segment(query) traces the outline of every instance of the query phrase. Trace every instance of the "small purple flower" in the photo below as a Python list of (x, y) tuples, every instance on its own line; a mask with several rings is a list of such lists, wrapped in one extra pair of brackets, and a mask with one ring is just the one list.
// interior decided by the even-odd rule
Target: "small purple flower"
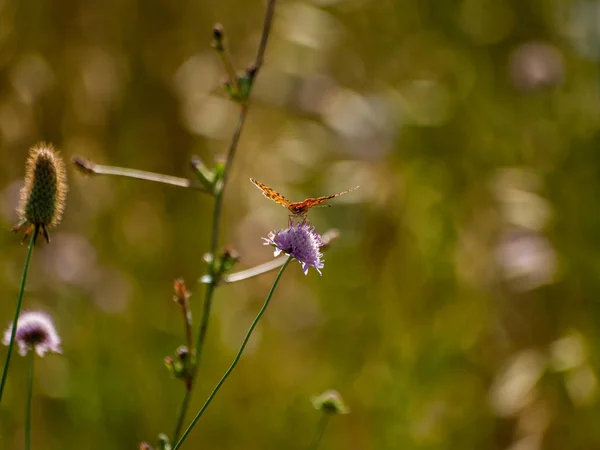
[[(39, 356), (44, 356), (45, 352), (61, 353), (60, 346), (61, 342), (51, 319), (47, 314), (34, 311), (26, 311), (21, 314), (18, 320), (15, 340), (19, 347), (19, 353), (24, 357), (29, 349), (33, 349), (37, 352)], [(3, 344), (9, 346), (12, 329), (12, 324), (5, 331), (3, 339)]]
[(313, 267), (321, 274), (320, 269), (324, 266), (320, 249), (323, 244), (320, 235), (308, 224), (297, 224), (297, 226), (292, 225), (287, 229), (270, 232), (267, 238), (262, 238), (265, 241), (264, 245), (271, 245), (275, 247), (274, 256), (279, 256), (282, 252), (287, 254), (298, 260), (302, 264), (304, 275), (308, 273), (309, 267)]

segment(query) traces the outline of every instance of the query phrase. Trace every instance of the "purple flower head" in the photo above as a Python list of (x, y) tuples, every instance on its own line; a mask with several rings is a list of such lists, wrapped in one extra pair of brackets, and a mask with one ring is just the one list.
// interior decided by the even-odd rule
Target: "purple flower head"
[[(61, 353), (60, 346), (61, 342), (51, 319), (47, 314), (33, 311), (22, 312), (18, 320), (15, 340), (19, 347), (19, 353), (24, 357), (29, 349), (33, 349), (37, 352), (39, 356), (44, 356), (45, 352)], [(3, 341), (3, 345), (9, 345), (12, 329), (12, 325), (5, 330)]]
[(314, 267), (320, 274), (323, 267), (322, 254), (319, 249), (323, 244), (320, 235), (308, 224), (297, 224), (297, 226), (291, 225), (288, 229), (270, 232), (267, 238), (262, 238), (265, 242), (264, 245), (271, 245), (275, 247), (274, 256), (277, 256), (283, 252), (298, 260), (302, 264), (304, 275), (308, 273), (309, 267)]

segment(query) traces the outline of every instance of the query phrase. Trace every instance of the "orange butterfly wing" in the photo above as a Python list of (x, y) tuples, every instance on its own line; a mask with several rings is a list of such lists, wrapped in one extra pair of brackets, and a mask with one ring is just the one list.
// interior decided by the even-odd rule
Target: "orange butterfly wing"
[[(315, 198), (311, 198), (307, 199), (303, 202), (301, 202), (305, 204), (306, 209), (319, 205), (326, 201), (345, 194), (358, 189), (359, 186), (331, 195)], [(322, 205), (325, 206), (330, 206), (328, 205)]]
[[(326, 201), (350, 192), (358, 188), (359, 186), (331, 195), (315, 198), (308, 198), (301, 202), (292, 202), (276, 191), (250, 177), (250, 181), (262, 191), (263, 195), (286, 208), (291, 212), (293, 216), (305, 216), (309, 209), (314, 206), (318, 206)], [(329, 205), (321, 205), (324, 206), (331, 206)]]
[(274, 190), (252, 178), (249, 180), (262, 191), (264, 196), (270, 199), (286, 208), (288, 208), (291, 203), (286, 197)]

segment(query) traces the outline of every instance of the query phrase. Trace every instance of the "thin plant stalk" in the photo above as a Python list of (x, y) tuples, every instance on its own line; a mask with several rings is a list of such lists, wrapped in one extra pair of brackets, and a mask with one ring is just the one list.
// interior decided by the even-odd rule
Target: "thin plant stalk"
[(222, 212), (224, 188), (226, 184), (237, 146), (246, 117), (247, 107), (242, 107), (242, 111), (239, 117), (235, 132), (229, 150), (221, 187), (217, 188), (213, 211), (213, 217), (211, 237), (211, 251), (212, 258), (208, 268), (208, 273), (210, 280), (207, 286), (203, 311), (194, 356), (194, 367), (193, 374), (195, 378), (205, 338), (208, 327), (208, 323), (212, 307), (213, 296), (217, 283), (215, 269), (216, 255), (218, 246), (220, 223)]
[(9, 366), (14, 345), (17, 328), (17, 324), (22, 305), (22, 301), (25, 289), (27, 276), (29, 269), (31, 258), (39, 230), (39, 226), (35, 224), (30, 240), (21, 281), (20, 289), (17, 301), (17, 304), (12, 324), (11, 333), (7, 354), (0, 383), (0, 405), (1, 403)]
[[(241, 135), (248, 113), (250, 93), (248, 93), (248, 103), (242, 105), (238, 121), (229, 148), (223, 175), (221, 182), (221, 186), (217, 188), (213, 213), (211, 248), (212, 259), (208, 269), (209, 275), (211, 279), (207, 286), (205, 301), (205, 305), (202, 317), (194, 361), (196, 366), (198, 364), (208, 325), (208, 319), (210, 315), (214, 290), (217, 280), (215, 280), (215, 261), (219, 237), (219, 227), (222, 209), (223, 198), (224, 190), (228, 180), (230, 172)], [(254, 79), (255, 79), (263, 63), (266, 46), (272, 25), (273, 18), (276, 0), (269, 0), (266, 11), (262, 35), (254, 65)]]
[(231, 143), (229, 150), (224, 172), (223, 178), (220, 185), (215, 187), (215, 198), (213, 212), (211, 247), (210, 253), (212, 257), (208, 267), (208, 273), (210, 280), (207, 285), (202, 315), (197, 340), (192, 357), (192, 374), (189, 388), (186, 387), (186, 391), (178, 412), (177, 425), (172, 439), (176, 440), (179, 436), (191, 398), (194, 383), (197, 373), (200, 359), (208, 328), (209, 320), (211, 313), (215, 289), (217, 285), (215, 266), (219, 237), (220, 221), (222, 214), (223, 196), (225, 187), (239, 141), (247, 113), (247, 106), (243, 105)]
[(92, 175), (108, 175), (125, 177), (161, 183), (180, 187), (196, 189), (208, 193), (208, 191), (201, 185), (184, 178), (134, 169), (122, 167), (103, 165), (97, 164), (76, 156), (71, 159), (76, 167), (85, 173)]
[(33, 387), (34, 369), (35, 351), (32, 347), (29, 352), (29, 370), (28, 375), (27, 386), (25, 418), (25, 450), (31, 450), (31, 404)]
[(279, 271), (267, 296), (264, 303), (248, 330), (239, 350), (230, 366), (219, 381), (201, 408), (175, 445), (173, 446), (172, 450), (176, 450), (180, 447), (209, 405), (217, 393), (234, 369), (239, 361), (244, 350), (255, 328), (266, 309), (280, 280), (282, 275), (289, 263), (293, 258), (289, 256)]
[(252, 87), (264, 60), (264, 56), (272, 25), (275, 8), (276, 0), (269, 0), (266, 9), (261, 38), (254, 64), (253, 73), (253, 80), (246, 101), (242, 104), (236, 127), (230, 143), (222, 179), (215, 188), (215, 196), (212, 220), (211, 242), (210, 253), (212, 257), (208, 267), (209, 283), (207, 284), (203, 308), (197, 340), (192, 357), (192, 377), (190, 389), (186, 389), (178, 414), (177, 423), (173, 439), (177, 440), (190, 402), (194, 384), (207, 331), (212, 308), (214, 292), (217, 285), (215, 266), (219, 237), (219, 232), (224, 193), (244, 125), (247, 117)]
[[(185, 393), (184, 398), (179, 408), (177, 415), (177, 422), (173, 436), (175, 440), (180, 433), (188, 406), (191, 396), (191, 392), (193, 379), (193, 375), (189, 374), (185, 380)], [(189, 308), (189, 304), (185, 303), (182, 307), (184, 317), (186, 337), (188, 349), (193, 353), (194, 353), (192, 331), (192, 316)]]
[(173, 438), (174, 440), (178, 439), (180, 433), (182, 428), (185, 417), (191, 398), (192, 389), (192, 385), (186, 385), (186, 389), (184, 397), (182, 402), (178, 410), (177, 417), (177, 421), (175, 430), (173, 434)]
[(282, 266), (285, 262), (285, 257), (280, 257), (278, 258), (269, 260), (268, 262), (259, 265), (245, 270), (230, 274), (225, 276), (222, 281), (225, 283), (232, 283), (245, 280), (251, 278), (258, 276), (277, 269)]
[(329, 421), (329, 414), (323, 411), (317, 425), (317, 429), (312, 441), (307, 450), (316, 450), (323, 436)]

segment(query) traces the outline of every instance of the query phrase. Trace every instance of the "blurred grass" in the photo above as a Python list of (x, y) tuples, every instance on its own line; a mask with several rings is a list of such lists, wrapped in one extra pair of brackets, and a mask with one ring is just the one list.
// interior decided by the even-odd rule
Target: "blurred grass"
[[(306, 448), (319, 420), (308, 399), (328, 388), (339, 389), (353, 413), (330, 421), (322, 449), (595, 448), (599, 446), (597, 385), (600, 312), (597, 256), (600, 243), (598, 128), (600, 115), (598, 63), (600, 42), (596, 22), (598, 1), (385, 1), (279, 1), (277, 19), (226, 196), (222, 240), (240, 251), (244, 268), (272, 258), (259, 237), (285, 225), (286, 211), (264, 199), (247, 179), (253, 176), (295, 200), (361, 185), (361, 189), (334, 201), (333, 208), (310, 212), (317, 229), (340, 228), (341, 238), (327, 255), (323, 277), (305, 276), (292, 264), (238, 368), (192, 434), (186, 447)], [(8, 0), (0, 5), (0, 190), (0, 223), (6, 231), (15, 223), (14, 210), (28, 148), (41, 139), (53, 142), (67, 159), (77, 154), (95, 161), (191, 178), (187, 163), (195, 153), (208, 163), (225, 153), (236, 115), (219, 86), (223, 73), (210, 47), (210, 29), (217, 20), (225, 26), (235, 62), (241, 70), (254, 56), (262, 25), (263, 2), (149, 1), (99, 2)], [(46, 357), (38, 363), (34, 391), (33, 444), (45, 448), (136, 448), (139, 442), (172, 430), (183, 387), (169, 378), (161, 360), (183, 342), (183, 326), (171, 292), (173, 279), (183, 275), (191, 289), (196, 323), (200, 316), (203, 288), (193, 283), (205, 270), (201, 257), (208, 247), (211, 200), (198, 192), (137, 181), (106, 177), (85, 178), (72, 169), (65, 221), (53, 234), (54, 242), (35, 251), (24, 308), (40, 308), (51, 313), (63, 338), (64, 357)], [(196, 411), (232, 359), (275, 274), (219, 288), (192, 411)], [(0, 414), (0, 448), (22, 448), (26, 364), (16, 357)], [(25, 252), (18, 237), (0, 232), (0, 317), (10, 321)]]

